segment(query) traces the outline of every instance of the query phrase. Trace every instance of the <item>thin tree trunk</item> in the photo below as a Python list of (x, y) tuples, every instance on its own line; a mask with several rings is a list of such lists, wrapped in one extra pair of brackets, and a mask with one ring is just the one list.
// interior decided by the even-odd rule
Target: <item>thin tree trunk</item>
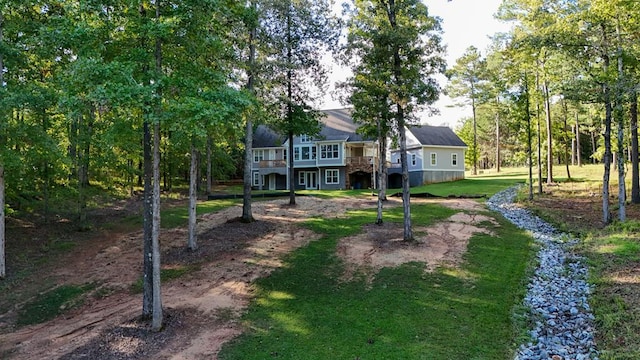
[(631, 194), (631, 202), (635, 204), (640, 204), (640, 180), (639, 161), (638, 138), (638, 116), (637, 95), (634, 90), (631, 97), (630, 112), (631, 142), (631, 160), (632, 166), (631, 187), (632, 185)]
[(579, 116), (577, 110), (576, 112), (575, 135), (576, 149), (576, 156), (577, 164), (580, 168), (582, 166), (581, 159), (581, 150), (580, 133)]
[(498, 99), (496, 99), (496, 105), (498, 106), (496, 110), (495, 120), (496, 134), (496, 149), (495, 147), (496, 155), (495, 153), (496, 159), (496, 172), (499, 173), (501, 169), (500, 168), (501, 163), (500, 165), (501, 160), (500, 155), (500, 121), (499, 106), (500, 104)]
[(197, 220), (196, 216), (197, 212), (197, 193), (196, 189), (197, 185), (196, 183), (197, 177), (197, 150), (195, 144), (195, 139), (192, 139), (191, 150), (190, 175), (189, 200), (188, 229), (188, 248), (193, 251), (197, 249), (197, 232), (196, 230)]
[[(618, 47), (617, 65), (618, 75), (618, 85), (616, 88), (616, 98), (615, 115), (618, 129), (617, 130), (617, 150), (618, 184), (618, 217), (619, 221), (624, 222), (626, 219), (626, 190), (625, 175), (624, 126), (624, 111), (623, 107), (624, 95), (623, 89), (624, 79), (624, 71), (622, 54), (622, 50), (619, 44)], [(621, 42), (620, 33), (619, 22), (616, 26), (616, 31), (618, 38), (618, 44)]]
[(206, 191), (207, 195), (211, 195), (212, 193), (212, 143), (213, 141), (211, 135), (208, 135), (207, 138), (206, 161)]
[[(287, 73), (287, 119), (289, 126), (292, 121), (292, 86), (293, 76), (291, 68), (292, 61), (291, 34), (291, 29), (292, 25), (291, 20), (291, 2), (288, 3), (287, 22), (287, 62), (288, 66)], [(289, 144), (290, 170), (289, 168), (290, 192), (289, 191), (290, 196), (289, 205), (296, 205), (295, 196), (294, 161), (293, 150), (294, 152), (293, 143), (293, 133), (290, 129), (288, 133)]]
[[(153, 298), (153, 229), (153, 154), (152, 150), (151, 115), (148, 110), (145, 110), (143, 122), (143, 174), (144, 192), (143, 196), (144, 200), (143, 209), (143, 305), (142, 314), (144, 318), (151, 318), (153, 313), (153, 307), (154, 303)], [(146, 10), (142, 4), (139, 5), (139, 11), (142, 21), (146, 20)], [(146, 38), (143, 38), (140, 45), (141, 48), (147, 48)], [(145, 63), (143, 66), (143, 72), (149, 73), (149, 66)], [(144, 84), (149, 87), (151, 82), (147, 79)], [(148, 109), (150, 104), (147, 103), (143, 108)]]
[[(154, 126), (153, 155), (153, 182), (154, 186), (153, 193), (153, 214), (152, 237), (153, 267), (153, 308), (152, 323), (151, 327), (153, 331), (161, 331), (163, 320), (163, 315), (161, 298), (160, 255), (159, 235), (160, 225), (160, 124), (161, 102), (162, 96), (161, 88), (157, 88), (156, 119)], [(156, 34), (155, 49), (155, 70), (156, 76), (160, 77), (162, 70), (162, 45), (160, 37)], [(155, 18), (159, 23), (160, 17), (160, 0), (156, 0), (155, 7)]]
[[(5, 255), (5, 184), (3, 160), (4, 159), (0, 158), (0, 279), (5, 278), (6, 274)], [(1, 27), (1, 18), (0, 17), (0, 29)]]
[[(243, 176), (243, 198), (242, 221), (247, 223), (254, 221), (252, 210), (252, 186), (253, 182), (252, 165), (253, 129), (252, 113), (250, 109), (246, 116), (245, 141), (244, 173)], [(256, 25), (251, 22), (249, 32), (249, 48), (248, 69), (247, 90), (250, 94), (254, 94), (255, 68), (255, 57), (256, 51), (254, 41), (256, 34)], [(255, 12), (255, 5), (252, 1), (250, 6)], [(293, 155), (289, 154), (290, 158)]]
[(547, 79), (543, 83), (544, 100), (545, 110), (546, 123), (547, 141), (547, 184), (553, 184), (553, 144), (552, 123), (550, 101)]
[(612, 108), (610, 98), (610, 91), (608, 85), (603, 85), (603, 89), (605, 98), (605, 131), (603, 135), (604, 138), (605, 150), (603, 159), (604, 165), (602, 196), (603, 206), (603, 224), (609, 224), (611, 220), (611, 216), (609, 208), (609, 183), (611, 168), (611, 134)]
[(378, 167), (377, 178), (378, 186), (377, 209), (377, 216), (375, 224), (382, 225), (383, 223), (383, 201), (386, 200), (386, 182), (383, 178), (383, 169), (386, 168), (385, 159), (382, 155), (383, 153), (383, 147), (386, 147), (386, 133), (383, 137), (382, 130), (382, 126), (381, 121), (384, 120), (380, 118), (377, 123), (378, 149)]
[(525, 86), (525, 108), (526, 106), (525, 114), (527, 126), (527, 147), (528, 159), (529, 181), (529, 197), (528, 195), (529, 200), (533, 200), (533, 165), (532, 142), (532, 134), (531, 123), (530, 108), (529, 95), (528, 77), (526, 72), (524, 76)]
[(473, 175), (477, 175), (477, 160), (478, 162), (477, 155), (478, 150), (477, 145), (477, 127), (476, 110), (475, 99), (473, 95), (472, 98), (472, 110), (473, 132), (473, 150), (472, 155), (473, 165), (473, 169), (472, 173)]
[(563, 98), (562, 102), (563, 110), (563, 116), (564, 126), (563, 137), (565, 144), (565, 162), (567, 177), (569, 179), (571, 179), (569, 164), (570, 160), (569, 161), (569, 156), (571, 148), (571, 144), (572, 138), (567, 135), (568, 124), (567, 119), (568, 115), (568, 111), (566, 102)]

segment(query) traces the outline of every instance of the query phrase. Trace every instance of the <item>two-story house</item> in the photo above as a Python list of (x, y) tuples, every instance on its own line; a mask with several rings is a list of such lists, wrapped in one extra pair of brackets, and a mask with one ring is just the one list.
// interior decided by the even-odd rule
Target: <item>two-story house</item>
[[(374, 139), (367, 139), (356, 132), (358, 126), (353, 123), (349, 109), (322, 110), (325, 116), (321, 119), (323, 125), (319, 134), (313, 137), (306, 135), (294, 137), (294, 173), (295, 189), (340, 189), (377, 188), (375, 177), (377, 172), (378, 160), (377, 144)], [(411, 186), (464, 179), (464, 155), (467, 145), (448, 127), (421, 125), (407, 127), (407, 150), (410, 182)], [(289, 189), (287, 157), (288, 141), (284, 136), (277, 134), (264, 125), (259, 125), (253, 136), (253, 155), (252, 176), (254, 189), (275, 190)], [(388, 188), (401, 188), (400, 151), (392, 148), (388, 162)]]
[[(423, 184), (443, 182), (465, 179), (465, 167), (464, 162), (467, 146), (449, 127), (441, 126), (418, 125), (416, 126), (408, 126), (406, 134), (407, 142), (407, 154), (410, 186), (418, 186)], [(389, 176), (388, 188), (394, 188), (402, 187), (401, 176), (400, 149), (392, 149), (388, 172)]]
[[(377, 155), (377, 147), (374, 139), (367, 139), (356, 133), (357, 127), (353, 122), (348, 109), (322, 110), (325, 116), (321, 120), (323, 125), (320, 133), (314, 136), (303, 135), (294, 137), (294, 176), (296, 189), (341, 189), (374, 187), (374, 177)], [(287, 159), (288, 140), (278, 135), (262, 124), (253, 135), (253, 163), (252, 170), (253, 188), (260, 189), (279, 190), (288, 189), (288, 163)]]

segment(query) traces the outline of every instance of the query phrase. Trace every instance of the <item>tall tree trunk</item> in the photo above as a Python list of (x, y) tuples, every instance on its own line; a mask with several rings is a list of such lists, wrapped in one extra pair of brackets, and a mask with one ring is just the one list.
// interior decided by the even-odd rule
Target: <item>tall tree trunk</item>
[(87, 205), (87, 189), (89, 185), (89, 175), (90, 153), (91, 146), (90, 141), (92, 136), (93, 120), (94, 112), (92, 108), (86, 118), (86, 125), (83, 121), (79, 127), (80, 134), (79, 139), (79, 143), (81, 146), (79, 157), (78, 182), (78, 190), (79, 202), (78, 211), (79, 223), (82, 228), (86, 226), (87, 218), (87, 213), (86, 209)]
[[(540, 196), (543, 192), (542, 181), (542, 155), (541, 150), (542, 146), (541, 139), (541, 129), (540, 110), (540, 106), (539, 99), (537, 96), (536, 101), (536, 109), (537, 131), (537, 155), (538, 189), (538, 193)], [(540, 87), (539, 82), (539, 75), (540, 74), (536, 73), (536, 88), (538, 91)]]
[[(153, 331), (160, 331), (162, 327), (163, 319), (161, 296), (160, 257), (159, 232), (160, 228), (160, 126), (160, 121), (162, 92), (160, 87), (157, 88), (156, 113), (156, 117), (154, 127), (153, 154), (153, 182), (154, 186), (153, 193), (153, 215), (152, 238), (153, 262), (153, 311), (151, 327)], [(162, 43), (159, 35), (156, 35), (155, 48), (155, 74), (159, 78), (162, 72)], [(155, 18), (158, 23), (160, 20), (160, 0), (156, 0), (155, 5)], [(155, 79), (159, 83), (159, 79)]]
[[(151, 114), (148, 110), (150, 103), (144, 104), (143, 125), (143, 179), (144, 184), (143, 197), (144, 201), (143, 210), (143, 304), (142, 315), (146, 318), (151, 318), (153, 314), (153, 307), (154, 303), (153, 298), (153, 216), (153, 163), (152, 140), (151, 128), (152, 124)], [(141, 2), (139, 8), (139, 12), (143, 21), (146, 21), (146, 10)], [(145, 37), (140, 44), (141, 48), (146, 49), (147, 45)], [(143, 66), (143, 72), (149, 73), (149, 65), (145, 63)], [(148, 78), (145, 82), (145, 86), (150, 87), (151, 82)]]
[(631, 160), (632, 166), (631, 187), (632, 185), (631, 194), (631, 202), (635, 204), (640, 204), (640, 181), (638, 139), (638, 117), (637, 94), (634, 90), (631, 95), (630, 112), (631, 144)]
[[(401, 163), (402, 169), (402, 178), (403, 192), (402, 197), (403, 201), (404, 223), (404, 230), (403, 241), (414, 241), (412, 230), (411, 219), (410, 194), (410, 185), (408, 169), (407, 149), (406, 138), (406, 124), (404, 114), (404, 109), (402, 103), (405, 97), (401, 92), (396, 95), (396, 121), (399, 135)], [(403, 85), (402, 66), (402, 61), (399, 49), (396, 46), (393, 50), (393, 71), (394, 81), (397, 89), (402, 89)], [(387, 14), (390, 25), (393, 29), (397, 28), (395, 0), (388, 0)]]
[(572, 136), (571, 137), (567, 135), (568, 123), (567, 119), (568, 115), (568, 111), (566, 101), (562, 98), (563, 116), (564, 128), (563, 135), (563, 139), (565, 143), (565, 162), (567, 177), (569, 179), (571, 179), (569, 164), (570, 162), (569, 155), (571, 150), (571, 146)]
[[(252, 165), (253, 130), (252, 111), (248, 110), (246, 116), (244, 165), (243, 182), (243, 198), (242, 221), (247, 223), (254, 221), (252, 210), (252, 186), (253, 182)], [(252, 23), (249, 26), (249, 57), (247, 61), (248, 76), (246, 88), (250, 94), (254, 94), (255, 68), (255, 58), (256, 52), (254, 40), (256, 35), (256, 24)], [(251, 9), (255, 12), (255, 3), (252, 1), (250, 5)], [(290, 158), (293, 155), (289, 154)]]
[(581, 159), (581, 147), (580, 134), (579, 115), (577, 110), (576, 112), (575, 132), (576, 152), (576, 156), (577, 164), (580, 168), (582, 166)]
[(611, 220), (611, 216), (609, 208), (609, 183), (611, 168), (611, 133), (612, 111), (612, 107), (610, 99), (610, 90), (607, 84), (603, 85), (603, 89), (605, 100), (605, 130), (603, 135), (605, 147), (605, 150), (603, 160), (604, 166), (602, 195), (603, 207), (603, 224), (609, 224)]
[(384, 158), (383, 156), (386, 152), (386, 134), (383, 135), (381, 122), (385, 120), (381, 119), (378, 119), (377, 126), (378, 147), (377, 152), (378, 167), (377, 178), (378, 185), (377, 208), (377, 216), (375, 224), (382, 225), (383, 223), (383, 203), (386, 199), (386, 160), (385, 162), (386, 156)]
[(195, 139), (192, 139), (191, 146), (190, 178), (189, 197), (188, 226), (188, 248), (194, 252), (197, 248), (197, 231), (196, 227), (197, 223), (197, 186), (196, 182), (197, 178), (197, 149), (195, 143)]
[(212, 180), (213, 182), (212, 173), (212, 152), (213, 140), (211, 135), (207, 135), (207, 139), (206, 160), (206, 191), (207, 195), (212, 195)]
[(495, 153), (496, 161), (496, 172), (499, 173), (501, 169), (500, 168), (501, 163), (500, 165), (501, 160), (500, 155), (500, 118), (499, 107), (500, 103), (498, 98), (496, 98), (496, 104), (497, 106), (495, 118), (496, 136), (496, 149), (495, 147), (496, 155)]
[(153, 170), (152, 143), (150, 114), (146, 114), (144, 119), (143, 130), (144, 186), (143, 225), (143, 249), (144, 253), (143, 274), (143, 317), (151, 317), (153, 310), (153, 259), (152, 236), (153, 214), (153, 184), (152, 186)]
[(544, 103), (545, 109), (547, 140), (547, 181), (546, 179), (547, 184), (553, 184), (553, 144), (552, 123), (551, 112), (550, 99), (547, 79), (543, 83)]
[[(287, 62), (288, 66), (287, 73), (287, 120), (290, 127), (293, 120), (292, 117), (292, 86), (293, 76), (291, 68), (292, 61), (291, 34), (291, 29), (292, 25), (291, 20), (291, 3), (290, 0), (288, 4), (287, 21)], [(289, 205), (296, 205), (295, 196), (294, 161), (293, 150), (293, 133), (290, 129), (288, 133), (289, 145), (289, 151), (290, 163), (289, 176), (290, 185), (289, 198), (290, 196)]]
[[(624, 111), (623, 107), (624, 97), (624, 91), (623, 86), (625, 77), (623, 64), (622, 51), (620, 45), (618, 45), (617, 67), (618, 73), (618, 83), (616, 87), (615, 115), (617, 124), (617, 145), (618, 189), (618, 217), (619, 221), (624, 222), (626, 219), (626, 194), (625, 171), (624, 130)], [(619, 21), (616, 27), (616, 31), (618, 39), (618, 44), (621, 43)]]
[(528, 77), (526, 73), (524, 74), (525, 90), (525, 114), (527, 126), (527, 147), (528, 159), (529, 181), (529, 197), (528, 195), (529, 200), (533, 200), (533, 167), (532, 140), (531, 117), (530, 110)]
[(472, 173), (473, 175), (477, 175), (478, 150), (477, 145), (477, 126), (476, 111), (475, 98), (473, 95), (471, 99), (472, 101), (472, 110), (473, 132), (473, 150), (472, 155), (473, 165), (473, 169)]
[[(6, 123), (3, 113), (0, 113), (0, 279), (6, 278), (5, 251), (5, 187), (4, 164), (4, 158), (2, 152), (6, 149), (5, 140), (5, 131), (4, 127)], [(4, 88), (4, 64), (3, 53), (0, 51), (0, 89)], [(0, 44), (3, 44), (3, 38), (4, 16), (3, 18), (2, 8), (0, 8)]]

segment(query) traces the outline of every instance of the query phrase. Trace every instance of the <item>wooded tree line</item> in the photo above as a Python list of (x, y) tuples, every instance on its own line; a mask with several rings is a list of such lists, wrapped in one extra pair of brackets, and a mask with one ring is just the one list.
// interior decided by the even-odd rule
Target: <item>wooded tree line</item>
[(512, 25), (511, 32), (496, 35), (484, 57), (477, 48), (470, 47), (447, 73), (451, 81), (447, 89), (449, 95), (460, 101), (460, 105), (470, 105), (473, 114), (462, 121), (457, 131), (469, 146), (466, 162), (475, 174), (479, 169), (528, 164), (537, 168), (538, 192), (542, 192), (542, 182), (553, 183), (555, 173), (570, 177), (568, 164), (599, 163), (604, 165), (603, 190), (603, 222), (611, 222), (609, 203), (609, 183), (612, 165), (616, 166), (619, 182), (618, 219), (625, 221), (626, 190), (624, 181), (627, 164), (631, 164), (631, 201), (640, 202), (638, 175), (637, 93), (640, 80), (639, 64), (640, 10), (636, 1), (620, 0), (610, 1), (504, 0), (496, 16)]
[[(0, 196), (0, 279), (5, 276), (4, 238), (5, 210), (33, 212), (48, 221), (51, 202), (56, 199), (74, 197), (76, 206), (67, 215), (85, 225), (90, 191), (96, 187), (109, 191), (142, 189), (144, 226), (143, 314), (152, 319), (152, 327), (157, 330), (162, 327), (162, 309), (159, 278), (160, 256), (158, 239), (161, 189), (170, 190), (176, 178), (189, 184), (189, 234), (186, 243), (189, 249), (197, 249), (195, 226), (197, 190), (204, 177), (209, 191), (213, 178), (236, 177), (239, 164), (253, 160), (244, 150), (250, 148), (253, 125), (266, 121), (289, 137), (319, 127), (313, 101), (326, 83), (326, 67), (319, 62), (324, 52), (337, 41), (340, 26), (327, 1), (289, 0), (234, 1), (230, 0), (164, 0), (27, 1), (1, 0), (0, 5)], [(252, 221), (250, 201), (245, 201), (243, 220)], [(21, 209), (25, 198), (38, 209)], [(250, 197), (250, 179), (244, 193)]]

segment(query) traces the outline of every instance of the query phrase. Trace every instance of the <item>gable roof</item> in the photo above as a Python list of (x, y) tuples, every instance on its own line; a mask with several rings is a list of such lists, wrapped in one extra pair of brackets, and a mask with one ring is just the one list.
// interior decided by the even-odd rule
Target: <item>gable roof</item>
[(449, 127), (443, 126), (417, 125), (413, 126), (408, 126), (408, 130), (412, 133), (423, 146), (427, 145), (438, 146), (467, 147), (467, 144), (458, 137)]

